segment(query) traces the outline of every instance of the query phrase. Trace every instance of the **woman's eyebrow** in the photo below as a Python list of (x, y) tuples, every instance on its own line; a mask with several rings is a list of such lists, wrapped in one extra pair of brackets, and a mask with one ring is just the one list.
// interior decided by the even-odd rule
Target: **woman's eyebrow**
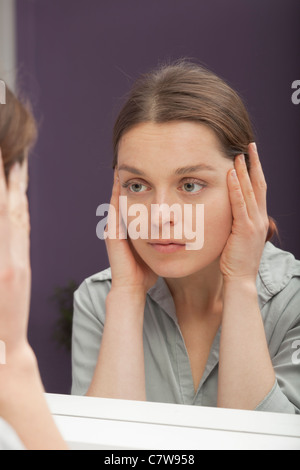
[[(182, 175), (193, 172), (205, 170), (211, 171), (215, 171), (217, 170), (213, 167), (209, 165), (205, 164), (198, 164), (196, 165), (177, 168), (174, 172), (174, 175)], [(146, 175), (143, 171), (131, 166), (125, 164), (123, 164), (118, 167), (119, 172), (120, 171), (122, 170), (126, 171), (142, 176), (146, 176)]]

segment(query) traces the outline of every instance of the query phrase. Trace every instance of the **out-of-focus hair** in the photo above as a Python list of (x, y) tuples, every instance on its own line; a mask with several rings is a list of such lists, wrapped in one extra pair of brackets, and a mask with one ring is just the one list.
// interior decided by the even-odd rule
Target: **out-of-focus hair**
[(31, 109), (30, 103), (17, 98), (11, 90), (6, 85), (6, 104), (0, 104), (0, 146), (5, 170), (6, 180), (13, 165), (17, 162), (22, 164), (27, 156), (30, 149), (36, 141), (37, 137), (37, 125)]

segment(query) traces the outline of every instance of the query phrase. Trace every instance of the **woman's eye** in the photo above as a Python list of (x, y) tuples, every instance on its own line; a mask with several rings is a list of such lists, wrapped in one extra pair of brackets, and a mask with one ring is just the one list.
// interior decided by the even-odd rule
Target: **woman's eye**
[(142, 187), (146, 188), (146, 186), (140, 183), (127, 183), (123, 185), (121, 185), (125, 188), (129, 188), (130, 192), (134, 192), (136, 193), (143, 192), (140, 189), (140, 187)]
[(190, 181), (183, 184), (183, 187), (185, 187), (185, 192), (192, 193), (197, 192), (199, 191), (205, 187), (205, 185), (197, 182)]
[[(188, 181), (184, 183), (180, 186), (185, 188), (183, 191), (186, 193), (196, 193), (200, 191), (205, 187), (205, 184), (199, 182), (193, 181)], [(138, 193), (145, 192), (145, 189), (147, 189), (147, 186), (141, 183), (136, 182), (132, 183), (128, 182), (128, 183), (121, 184), (123, 188), (128, 188), (129, 192), (134, 193)]]

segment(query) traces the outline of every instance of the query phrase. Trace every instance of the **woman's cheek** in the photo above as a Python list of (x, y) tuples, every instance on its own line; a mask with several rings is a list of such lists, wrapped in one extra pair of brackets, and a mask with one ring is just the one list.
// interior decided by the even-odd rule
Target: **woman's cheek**
[(231, 232), (232, 226), (232, 213), (230, 205), (226, 200), (222, 203), (219, 198), (219, 200), (213, 204), (207, 205), (206, 204), (205, 211), (204, 232), (205, 236), (205, 244), (210, 246), (214, 245), (216, 250), (222, 250), (226, 243)]

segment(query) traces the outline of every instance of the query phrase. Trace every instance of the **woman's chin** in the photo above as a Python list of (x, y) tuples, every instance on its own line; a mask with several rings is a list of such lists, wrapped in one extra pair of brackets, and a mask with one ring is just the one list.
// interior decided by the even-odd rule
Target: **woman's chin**
[(149, 244), (146, 250), (144, 246), (136, 246), (134, 247), (139, 256), (150, 269), (158, 276), (166, 278), (181, 278), (192, 275), (204, 269), (209, 265), (216, 260), (215, 250), (212, 249), (195, 251), (189, 250), (182, 250), (166, 253), (155, 250), (151, 247), (149, 251)]
[(146, 262), (151, 269), (156, 274), (161, 277), (168, 278), (180, 278), (191, 275), (199, 270), (199, 266), (192, 266), (187, 263), (183, 263), (182, 260), (164, 260), (158, 261), (151, 259), (153, 260), (147, 260)]

